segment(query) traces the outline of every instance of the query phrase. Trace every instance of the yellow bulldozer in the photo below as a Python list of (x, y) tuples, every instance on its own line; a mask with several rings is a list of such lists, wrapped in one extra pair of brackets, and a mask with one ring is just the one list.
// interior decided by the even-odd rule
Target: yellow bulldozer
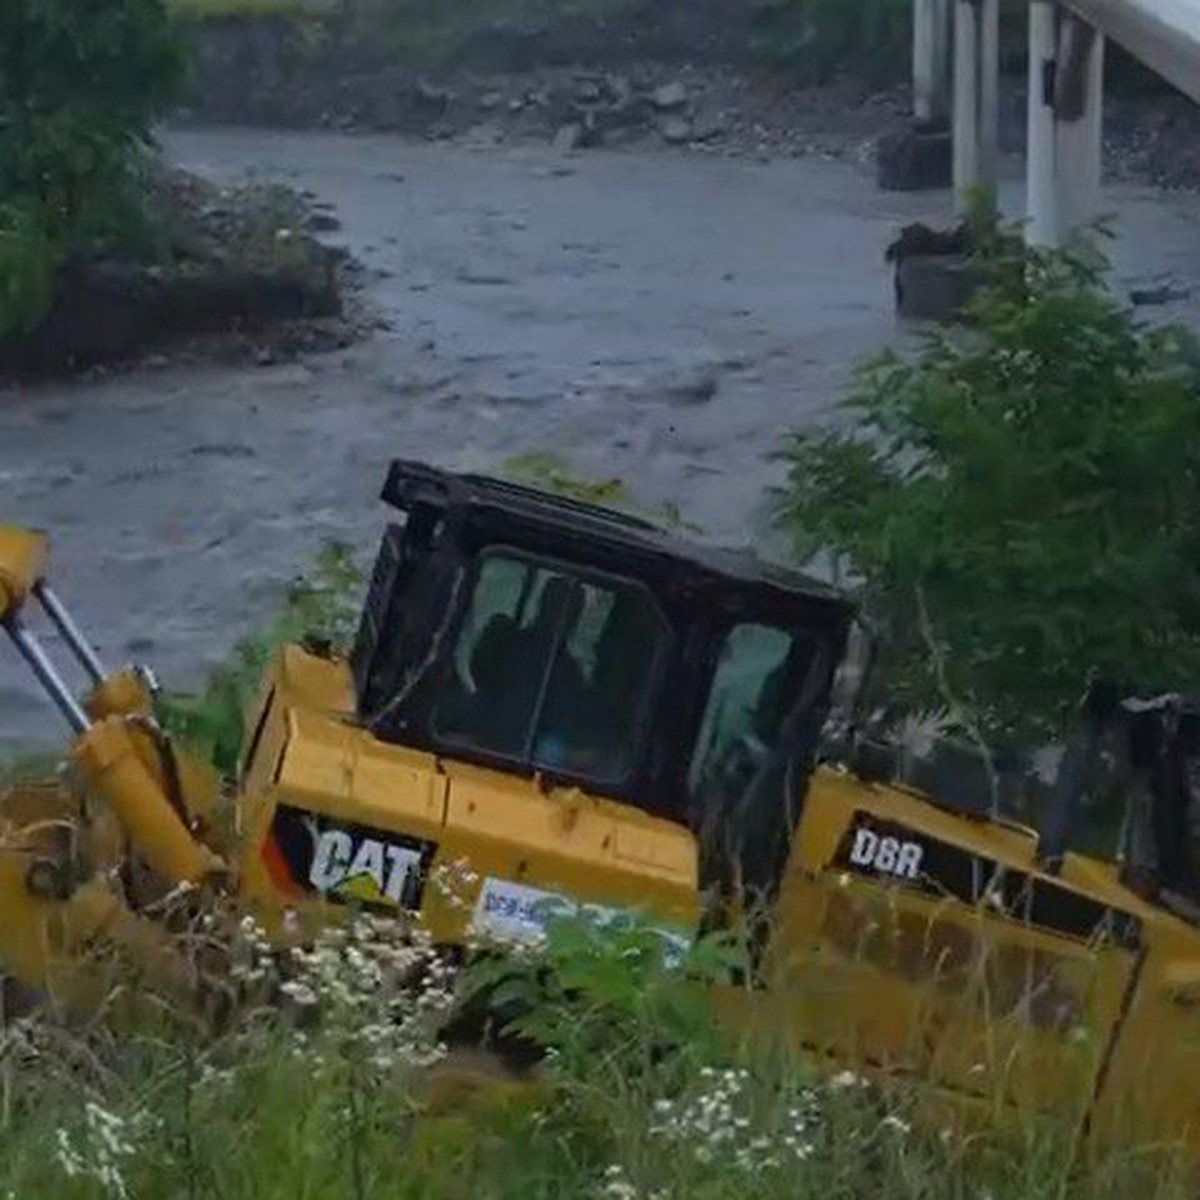
[[(62, 780), (14, 787), (0, 799), (0, 968), (12, 986), (69, 1008), (98, 1004), (111, 984), (105, 963), (133, 964), (159, 987), (188, 993), (191, 966), (174, 953), (167, 901), (223, 894), (278, 939), (302, 937), (358, 908), (418, 916), (437, 944), (453, 948), (481, 935), (536, 940), (553, 914), (639, 914), (677, 943), (754, 912), (750, 976), (716, 997), (733, 1030), (864, 1070), (921, 1077), (938, 1102), (966, 1112), (1001, 1103), (1035, 1114), (1072, 1114), (1095, 1140), (1120, 1136), (1200, 1147), (1200, 877), (1192, 858), (1190, 765), (1200, 752), (1200, 716), (1179, 696), (1134, 700), (1092, 689), (1039, 832), (1004, 816), (965, 785), (898, 779), (894, 754), (857, 729), (829, 738), (831, 696), (857, 614), (842, 593), (744, 554), (694, 543), (636, 518), (489, 478), (394, 462), (382, 494), (396, 515), (383, 534), (353, 652), (344, 660), (319, 644), (287, 645), (276, 656), (246, 717), (238, 777), (226, 781), (171, 740), (155, 716), (155, 681), (141, 669), (109, 674), (48, 582), (45, 535), (0, 526), (0, 623), (74, 732)], [(1088, 803), (1103, 791), (1127, 816), (1111, 856), (1081, 852)], [(92, 681), (88, 695), (75, 697), (28, 619), (38, 607)]]

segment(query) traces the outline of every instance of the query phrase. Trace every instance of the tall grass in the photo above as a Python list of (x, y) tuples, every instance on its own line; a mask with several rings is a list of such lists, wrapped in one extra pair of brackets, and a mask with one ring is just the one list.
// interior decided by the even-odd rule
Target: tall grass
[(59, 760), (59, 756), (50, 751), (31, 750), (14, 752), (0, 757), (0, 788), (10, 785), (49, 779), (54, 776)]
[[(220, 1034), (200, 1035), (181, 1022), (165, 1020), (122, 1037), (25, 1020), (0, 1034), (0, 1197), (78, 1200), (170, 1200), (209, 1196), (232, 1200), (399, 1200), (446, 1197), (522, 1200), (592, 1197), (614, 1200), (780, 1200), (817, 1196), (831, 1200), (1173, 1200), (1186, 1194), (1183, 1174), (1129, 1151), (1084, 1163), (1067, 1132), (1014, 1117), (969, 1135), (922, 1120), (918, 1083), (885, 1086), (804, 1059), (762, 1053), (723, 1032), (710, 992), (715, 965), (726, 960), (704, 941), (683, 964), (666, 962), (653, 936), (635, 929), (601, 931), (563, 923), (540, 951), (518, 954), (503, 986), (487, 964), (455, 974), (419, 939), (377, 919), (329, 937), (287, 970), (244, 928), (255, 951), (239, 970), (250, 986), (238, 1015)], [(447, 1050), (438, 1037), (458, 1005), (481, 990), (494, 998), (530, 1000), (516, 1025), (541, 1051), (541, 1065), (519, 1074), (464, 1048)], [(265, 1007), (276, 981), (275, 991), (285, 1006)]]

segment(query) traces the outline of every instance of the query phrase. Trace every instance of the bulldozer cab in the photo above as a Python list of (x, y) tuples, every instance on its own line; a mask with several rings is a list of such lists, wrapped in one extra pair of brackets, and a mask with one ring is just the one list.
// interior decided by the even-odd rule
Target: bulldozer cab
[(352, 658), (358, 720), (383, 741), (601, 796), (688, 827), (700, 840), (701, 885), (770, 887), (781, 871), (790, 833), (795, 827), (854, 610), (844, 596), (802, 575), (775, 569), (747, 554), (695, 545), (642, 520), (489, 478), (451, 474), (417, 463), (397, 462), (392, 467), (382, 497), (404, 517), (385, 531)]
[[(156, 720), (152, 680), (132, 670), (110, 676), (46, 583), (46, 538), (0, 527), (0, 623), (75, 730), (70, 755), (82, 798), (99, 797), (165, 887), (220, 879), (274, 931), (289, 913), (319, 924), (331, 904), (418, 912), (441, 941), (458, 944), (469, 930), (534, 936), (544, 925), (543, 903), (647, 909), (674, 928), (693, 928), (706, 899), (739, 903), (751, 887), (769, 900), (780, 880), (800, 818), (854, 609), (839, 593), (803, 576), (766, 566), (751, 555), (697, 544), (633, 517), (491, 479), (396, 461), (382, 495), (400, 516), (384, 533), (349, 664), (315, 643), (280, 646), (244, 716), (245, 743), (235, 791), (224, 805), (216, 773), (172, 742)], [(40, 603), (92, 680), (93, 693), (78, 701), (23, 618), (28, 599)]]

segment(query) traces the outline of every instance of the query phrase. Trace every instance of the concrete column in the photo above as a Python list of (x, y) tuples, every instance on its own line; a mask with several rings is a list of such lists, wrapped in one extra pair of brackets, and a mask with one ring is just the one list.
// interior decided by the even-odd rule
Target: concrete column
[(919, 124), (938, 124), (949, 119), (951, 95), (951, 0), (913, 0), (913, 79), (914, 117)]
[(999, 181), (1000, 68), (1000, 0), (979, 0), (979, 48), (980, 70), (979, 132), (980, 148), (980, 183), (994, 192)]
[(979, 60), (978, 53), (979, 9), (973, 0), (955, 0), (954, 43), (953, 150), (954, 167), (953, 178), (956, 212), (963, 212), (965, 193), (978, 184), (980, 176), (979, 135)]
[(1027, 238), (1031, 244), (1050, 247), (1062, 244), (1074, 231), (1101, 215), (1101, 196), (1104, 39), (1092, 26), (1046, 0), (1034, 0), (1030, 8), (1030, 88), (1028, 122), (1027, 199)]
[(953, 136), (954, 140), (954, 184), (956, 211), (961, 215), (967, 211), (971, 192), (981, 187), (994, 195), (998, 174), (999, 65), (999, 0), (955, 0)]
[[(1077, 17), (1064, 15), (1060, 36), (1060, 60), (1059, 79), (1063, 93), (1056, 101), (1058, 121), (1057, 141), (1060, 232), (1063, 237), (1101, 216), (1102, 192), (1103, 92), (1105, 39), (1095, 29)], [(1078, 72), (1078, 82), (1070, 78), (1070, 72)], [(1067, 94), (1077, 87), (1077, 98)]]
[(1057, 200), (1055, 187), (1056, 129), (1053, 102), (1053, 74), (1056, 62), (1058, 13), (1055, 5), (1047, 0), (1034, 0), (1030, 5), (1027, 147), (1027, 239), (1032, 245), (1047, 246), (1056, 244), (1058, 237)]

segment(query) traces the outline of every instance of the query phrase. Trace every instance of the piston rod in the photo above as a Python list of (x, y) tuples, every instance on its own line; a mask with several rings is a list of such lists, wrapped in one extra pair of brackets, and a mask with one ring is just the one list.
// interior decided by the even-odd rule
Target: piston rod
[(33, 592), (51, 621), (93, 683), (98, 685), (106, 678), (106, 672), (104, 666), (65, 606), (48, 584), (42, 580), (34, 585)]
[(58, 672), (35, 635), (25, 627), (18, 617), (12, 616), (3, 622), (3, 627), (24, 659), (49, 696), (76, 733), (81, 734), (88, 729), (90, 723), (86, 713)]

